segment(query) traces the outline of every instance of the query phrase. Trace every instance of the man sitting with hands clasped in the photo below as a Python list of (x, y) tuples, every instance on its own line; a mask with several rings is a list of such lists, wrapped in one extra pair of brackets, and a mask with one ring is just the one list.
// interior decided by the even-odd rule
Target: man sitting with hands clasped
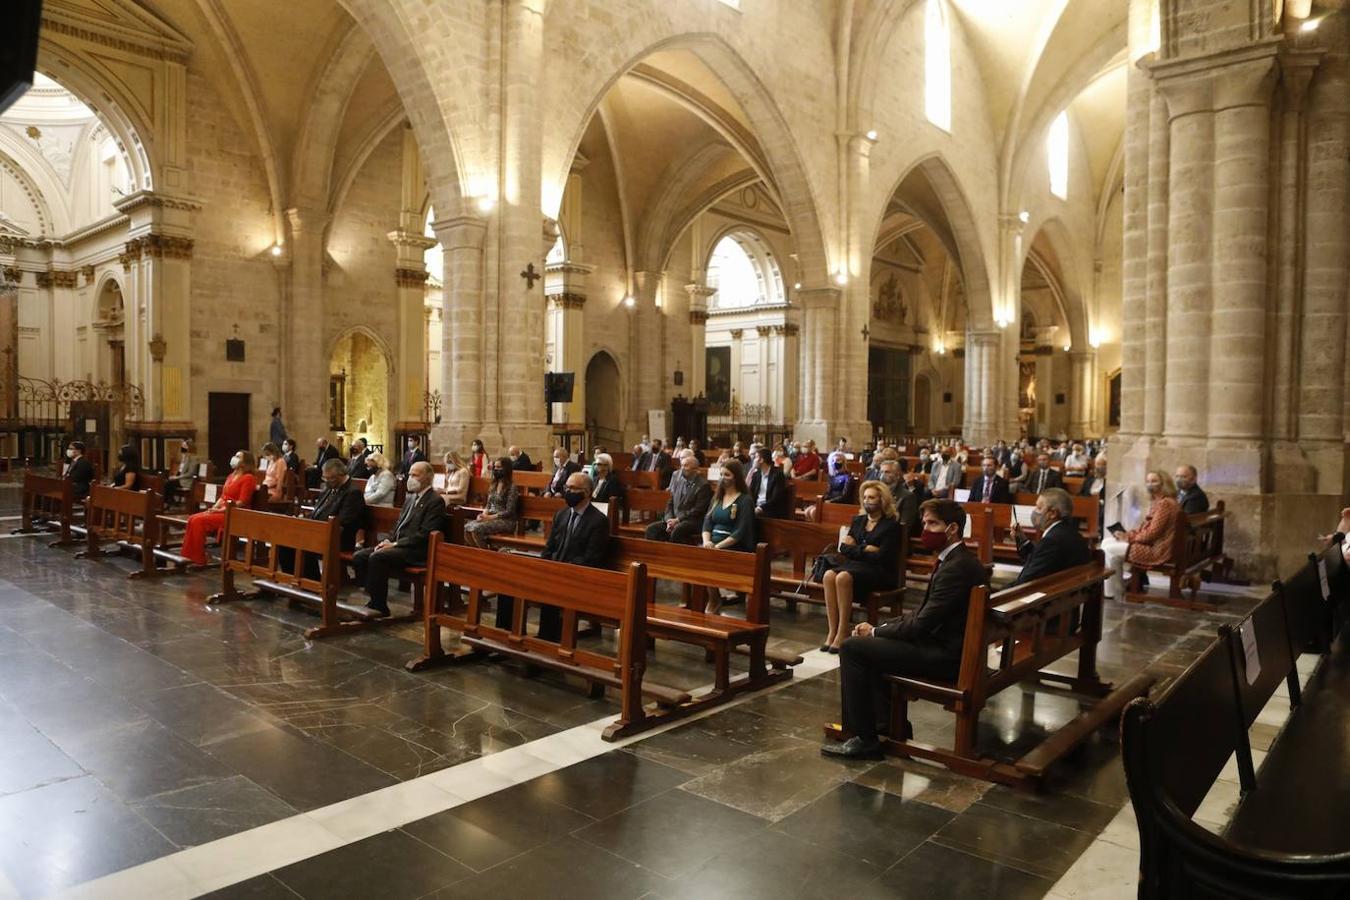
[[(853, 736), (841, 743), (822, 746), (822, 755), (846, 759), (879, 759), (884, 754), (877, 734), (887, 726), (879, 720), (877, 698), (884, 676), (893, 674), (954, 681), (960, 666), (970, 591), (988, 582), (985, 567), (962, 543), (966, 514), (960, 505), (950, 500), (928, 500), (921, 506), (922, 528), (919, 538), (925, 547), (937, 553), (937, 563), (922, 602), (916, 610), (874, 627), (865, 621), (858, 624), (840, 649), (840, 663), (843, 729)], [(906, 740), (913, 733), (907, 721), (904, 734), (895, 737)]]
[(446, 521), (445, 501), (432, 489), (433, 469), (429, 462), (421, 461), (412, 466), (406, 484), (405, 504), (392, 532), (374, 548), (364, 548), (355, 552), (353, 562), (358, 581), (365, 585), (370, 598), (367, 607), (382, 616), (391, 615), (387, 602), (389, 577), (397, 570), (409, 566), (419, 566), (425, 563), (430, 534), (444, 529)]

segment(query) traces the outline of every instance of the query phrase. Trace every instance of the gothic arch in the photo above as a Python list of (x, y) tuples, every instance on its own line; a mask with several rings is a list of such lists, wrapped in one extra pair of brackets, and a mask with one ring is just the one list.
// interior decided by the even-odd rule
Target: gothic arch
[[(1048, 283), (1060, 313), (1068, 324), (1071, 344), (1075, 347), (1084, 350), (1088, 345), (1088, 321), (1085, 298), (1081, 285), (1080, 269), (1074, 249), (1075, 245), (1066, 226), (1057, 218), (1050, 218), (1041, 223), (1031, 239), (1025, 242), (1026, 256), (1022, 264), (1035, 266)], [(1043, 239), (1054, 255), (1053, 262), (1036, 248), (1036, 242)]]
[[(809, 285), (822, 286), (828, 283), (829, 262), (814, 192), (792, 133), (767, 88), (740, 54), (718, 35), (698, 32), (666, 38), (644, 48), (618, 67), (594, 94), (575, 127), (559, 169), (545, 176), (545, 184), (563, 184), (586, 129), (605, 97), (618, 80), (654, 53), (684, 48), (694, 53), (736, 98), (749, 118), (753, 135), (761, 144), (769, 171), (760, 173), (778, 200), (792, 233), (805, 281)], [(547, 215), (557, 215), (555, 210), (546, 210)], [(561, 202), (561, 191), (555, 201)]]
[[(627, 401), (624, 388), (626, 382), (618, 354), (606, 344), (593, 348), (583, 371), (584, 425), (590, 431), (592, 421), (596, 423), (596, 438), (599, 439), (600, 419), (593, 407), (592, 400), (600, 401), (604, 397), (612, 397), (612, 404), (606, 410), (607, 414), (613, 412), (612, 420), (608, 414), (602, 426), (609, 432), (617, 432), (622, 440), (623, 426), (626, 417)], [(592, 369), (598, 365), (607, 370), (603, 381), (595, 377), (597, 373)]]
[(347, 338), (357, 333), (361, 334), (373, 342), (385, 358), (391, 377), (396, 374), (398, 358), (386, 339), (378, 333), (365, 325), (354, 325), (343, 329), (330, 339), (326, 345), (324, 359), (329, 361), (340, 343)]
[[(995, 325), (989, 274), (989, 262), (980, 241), (979, 231), (973, 211), (965, 192), (951, 167), (940, 154), (931, 154), (912, 164), (891, 187), (886, 196), (892, 198), (903, 194), (905, 182), (917, 173), (925, 178), (940, 205), (935, 210), (906, 199), (906, 205), (933, 231), (957, 265), (960, 273), (968, 310), (968, 322), (972, 328), (988, 329)], [(872, 248), (876, 246), (887, 216), (888, 201), (882, 208), (870, 232), (873, 236)], [(869, 251), (869, 277), (871, 255)]]

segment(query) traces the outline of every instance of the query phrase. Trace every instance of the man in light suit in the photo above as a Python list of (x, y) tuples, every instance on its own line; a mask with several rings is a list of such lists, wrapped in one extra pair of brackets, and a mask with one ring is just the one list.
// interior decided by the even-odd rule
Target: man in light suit
[(956, 459), (949, 448), (943, 448), (938, 460), (933, 466), (929, 481), (929, 489), (932, 497), (940, 499), (950, 498), (955, 490), (961, 487), (964, 477), (964, 468), (960, 461)]
[(1013, 499), (1007, 480), (996, 474), (996, 462), (993, 456), (987, 456), (982, 461), (982, 473), (972, 484), (969, 502), (1008, 504), (1012, 503)]
[[(820, 747), (823, 755), (845, 759), (880, 759), (883, 753), (878, 736), (878, 695), (884, 697), (883, 676), (896, 674), (944, 680), (954, 680), (960, 666), (970, 592), (987, 581), (986, 570), (977, 557), (965, 548), (962, 537), (967, 516), (959, 504), (949, 500), (929, 500), (922, 505), (921, 543), (938, 553), (937, 564), (923, 600), (916, 610), (874, 627), (866, 622), (859, 623), (840, 649), (841, 694), (844, 730), (853, 735), (844, 742)], [(892, 737), (906, 740), (913, 734), (908, 722), (905, 734)]]
[(425, 563), (430, 534), (446, 529), (446, 507), (443, 498), (432, 487), (434, 473), (430, 464), (424, 461), (414, 464), (407, 480), (405, 504), (394, 528), (388, 537), (373, 548), (363, 548), (354, 554), (353, 563), (358, 581), (364, 584), (370, 598), (367, 607), (386, 617), (390, 613), (387, 603), (389, 577), (396, 571), (408, 566), (419, 566)]
[(687, 451), (681, 462), (680, 471), (672, 477), (670, 484), (670, 498), (661, 519), (652, 523), (646, 528), (645, 537), (650, 540), (690, 544), (698, 543), (701, 535), (703, 520), (712, 498), (712, 491), (708, 481), (700, 474), (695, 457)]

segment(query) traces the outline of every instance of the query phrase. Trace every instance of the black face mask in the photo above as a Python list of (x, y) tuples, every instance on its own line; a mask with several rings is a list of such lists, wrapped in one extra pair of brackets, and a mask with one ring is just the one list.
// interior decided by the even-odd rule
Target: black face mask
[(574, 508), (580, 504), (585, 498), (585, 492), (569, 489), (564, 491), (563, 498), (569, 508)]
[(499, 468), (494, 468), (492, 471), (493, 478), (498, 479), (502, 478), (504, 474), (504, 470)]

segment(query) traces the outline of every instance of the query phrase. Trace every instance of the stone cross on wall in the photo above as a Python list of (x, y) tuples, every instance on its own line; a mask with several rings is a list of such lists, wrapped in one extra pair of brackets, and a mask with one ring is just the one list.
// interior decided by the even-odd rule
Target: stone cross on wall
[(519, 273), (521, 277), (527, 280), (527, 289), (532, 289), (535, 282), (543, 277), (540, 273), (536, 272), (532, 262), (528, 264), (526, 269)]

